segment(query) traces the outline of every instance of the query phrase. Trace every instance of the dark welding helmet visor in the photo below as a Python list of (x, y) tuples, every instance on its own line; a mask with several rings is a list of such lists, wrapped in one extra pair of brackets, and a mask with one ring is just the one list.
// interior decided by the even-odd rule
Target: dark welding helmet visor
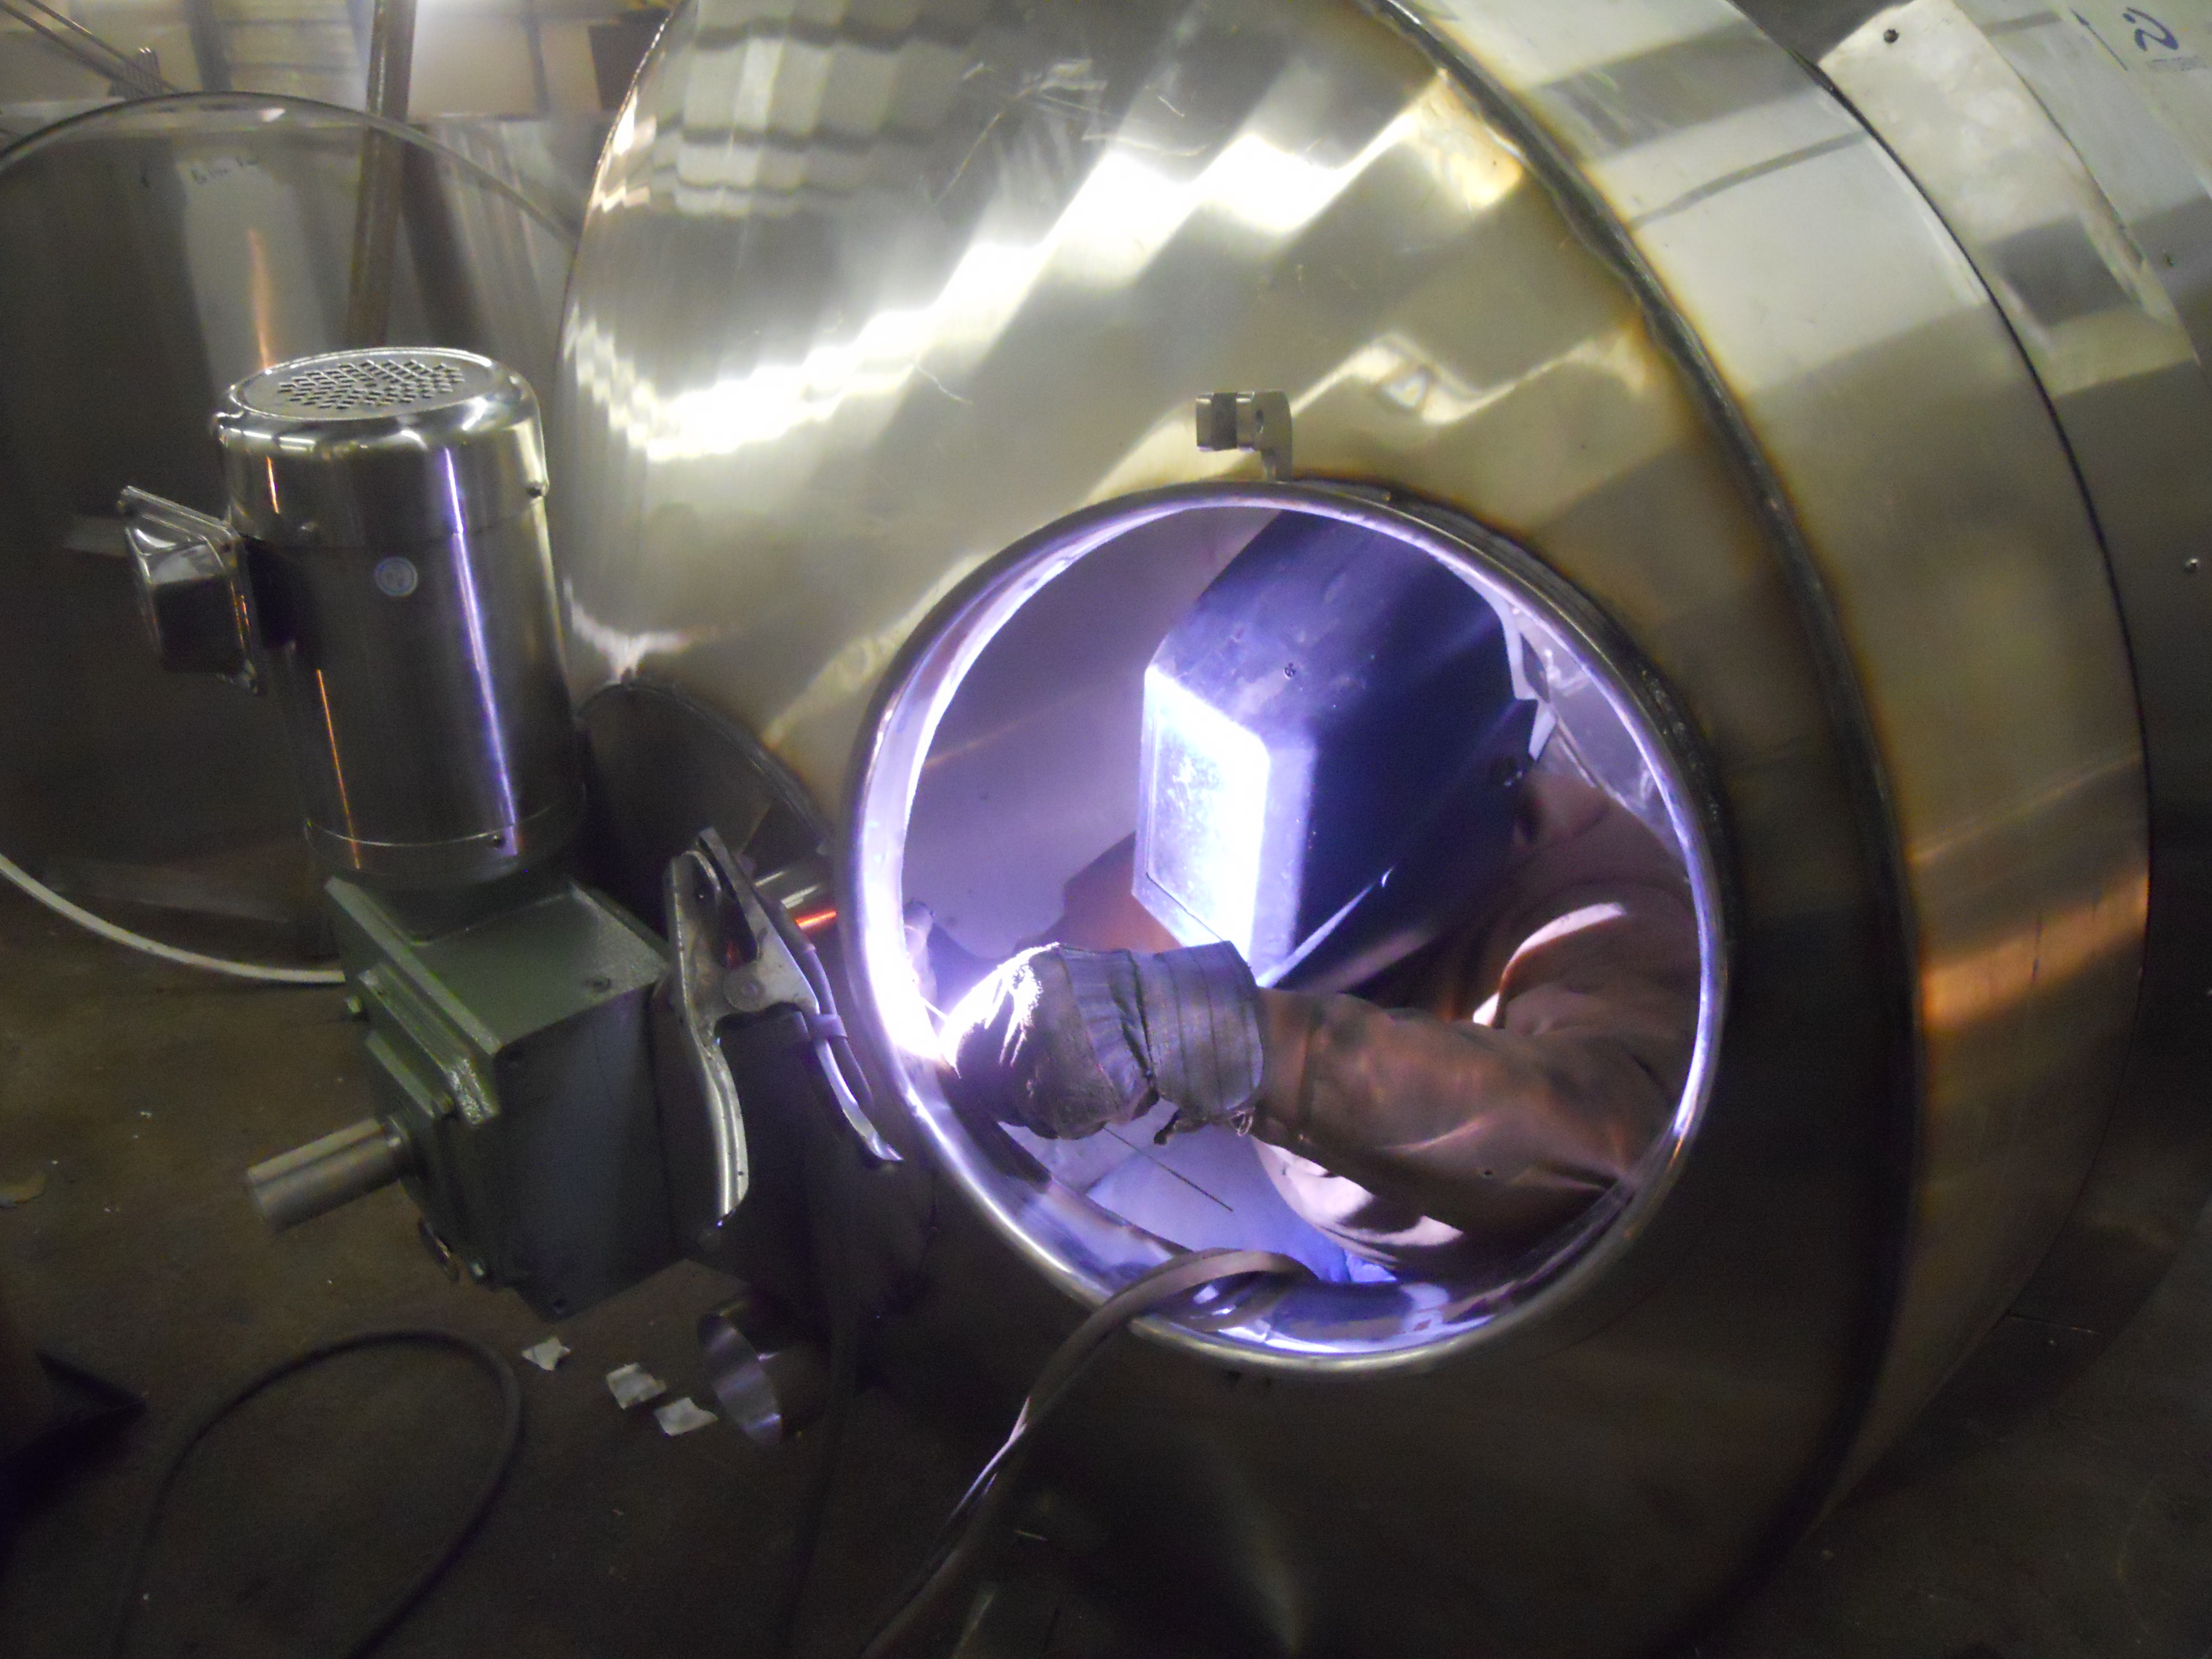
[(1261, 984), (1319, 991), (1350, 989), (1402, 959), (1478, 909), (1504, 872), (1522, 783), (1552, 727), (1535, 663), (1507, 613), (1464, 576), (1425, 552), (1316, 515), (1283, 514), (1257, 536), (1181, 617), (1152, 657), (1145, 677), (1134, 894), (1183, 945), (1228, 941), (1243, 952)]

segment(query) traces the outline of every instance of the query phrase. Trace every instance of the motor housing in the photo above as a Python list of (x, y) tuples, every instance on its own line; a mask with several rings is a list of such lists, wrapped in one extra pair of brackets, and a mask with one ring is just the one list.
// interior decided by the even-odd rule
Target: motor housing
[(382, 888), (419, 890), (489, 881), (558, 858), (581, 821), (582, 795), (544, 516), (546, 470), (535, 395), (519, 374), (472, 353), (418, 347), (346, 351), (276, 365), (233, 386), (214, 418), (234, 527), (246, 542), (245, 582), (261, 660), (282, 703), (314, 852), (327, 868)]

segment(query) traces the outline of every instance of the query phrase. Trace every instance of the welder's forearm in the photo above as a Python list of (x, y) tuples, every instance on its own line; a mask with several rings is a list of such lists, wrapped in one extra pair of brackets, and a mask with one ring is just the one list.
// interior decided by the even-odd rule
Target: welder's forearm
[(1570, 1215), (1627, 1170), (1665, 1112), (1658, 1084), (1620, 1049), (1599, 1039), (1534, 1038), (1417, 1014), (1392, 1014), (1352, 998), (1263, 993), (1267, 1065), (1254, 1132), (1385, 1195), (1467, 1231), (1494, 1235), (1534, 1230)]

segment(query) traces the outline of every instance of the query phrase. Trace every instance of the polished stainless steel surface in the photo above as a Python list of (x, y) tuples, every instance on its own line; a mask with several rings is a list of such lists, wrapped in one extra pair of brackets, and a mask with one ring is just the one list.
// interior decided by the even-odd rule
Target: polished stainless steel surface
[(465, 350), (418, 347), (329, 354), (283, 362), (245, 378), (231, 389), (213, 418), (235, 524), (250, 540), (337, 547), (397, 546), (483, 530), (536, 511), (548, 488), (536, 395), (520, 374)]
[[(1602, 1654), (1648, 1649), (1691, 1618), (1901, 1425), (2027, 1282), (2075, 1200), (2118, 1091), (2142, 954), (2148, 834), (2137, 696), (2105, 550), (2045, 387), (1974, 264), (1905, 169), (1811, 70), (1718, 0), (1042, 3), (1014, 15), (925, 3), (909, 27), (793, 23), (748, 0), (707, 0), (674, 19), (610, 142), (579, 256), (556, 393), (557, 538), (582, 690), (646, 670), (755, 729), (867, 849), (896, 841), (909, 803), (854, 787), (905, 742), (896, 716), (1047, 526), (1149, 489), (1256, 477), (1256, 458), (1196, 449), (1193, 400), (1237, 386), (1285, 392), (1301, 480), (1389, 489), (1507, 534), (1593, 604), (1653, 667), (1698, 736), (1731, 838), (1732, 987), (1710, 1104), (1674, 1188), (1575, 1290), (1506, 1341), (1462, 1343), (1424, 1370), (1237, 1383), (1184, 1346), (1137, 1344), (1115, 1359), (1062, 1450), (1066, 1479), (1106, 1514), (1188, 1516), (1171, 1557), (1142, 1561), (1147, 1587), (1208, 1609), (1246, 1652)], [(882, 1334), (890, 1364), (950, 1411), (1006, 1397), (1094, 1287), (1054, 1251), (1049, 1218), (939, 1207), (921, 1300)], [(865, 859), (844, 873), (872, 980), (890, 879)]]
[[(1917, 1037), (1913, 1176), (1887, 1354), (1860, 1442), (1862, 1457), (1892, 1437), (2025, 1284), (2074, 1201), (2114, 1097), (2140, 969), (2147, 850), (2140, 740), (2131, 678), (2101, 550), (2039, 386), (1968, 260), (1895, 161), (1788, 57), (1723, 4), (1686, 0), (1647, 7), (1638, 76), (1598, 64), (1573, 7), (1437, 9), (1428, 23), (1467, 52), (1475, 73), (1524, 104), (1685, 321), (1791, 512), (1857, 688), (1893, 827)], [(1745, 303), (1747, 276), (1788, 307)]]
[[(744, 1119), (736, 1080), (720, 1044), (720, 1027), (737, 1012), (732, 999), (730, 962), (736, 954), (729, 914), (736, 905), (709, 851), (696, 848), (678, 856), (667, 866), (663, 913), (674, 967), (667, 995), (678, 1018), (682, 1058), (694, 1086), (688, 1097), (669, 1101), (664, 1112), (674, 1166), (683, 1178), (674, 1196), (676, 1236), (690, 1241), (708, 1235), (735, 1214), (751, 1182)], [(807, 990), (793, 969), (784, 990)], [(757, 989), (757, 972), (751, 972), (744, 990)]]
[(259, 685), (252, 661), (253, 630), (250, 601), (244, 579), (242, 540), (229, 524), (128, 487), (118, 501), (133, 566), (142, 617), (161, 666), (168, 671), (216, 674), (252, 690)]
[(714, 828), (727, 848), (757, 872), (777, 872), (823, 859), (831, 839), (827, 825), (798, 785), (741, 727), (687, 696), (643, 678), (605, 688), (578, 711), (586, 750), (592, 820), (580, 853), (580, 874), (665, 935), (665, 876), (670, 863), (692, 849), (702, 830)]
[(749, 1288), (738, 1297), (700, 1316), (696, 1331), (709, 1382), (726, 1419), (758, 1445), (773, 1446), (795, 1436), (820, 1419), (829, 1402), (830, 1383), (827, 1354), (797, 1329), (787, 1315), (763, 1295)]
[[(1192, 1516), (1188, 1547), (1150, 1582), (1188, 1582), (1257, 1650), (1605, 1651), (1649, 1638), (1711, 1595), (1784, 1514), (1855, 1401), (1880, 1273), (1866, 1215), (1880, 1200), (1891, 1120), (1872, 894), (1828, 709), (1793, 596), (1721, 447), (1638, 307), (1432, 60), (1348, 6), (1047, 7), (1035, 30), (974, 37), (944, 21), (902, 46), (798, 42), (744, 10), (678, 19), (610, 150), (574, 293), (556, 432), (560, 547), (582, 684), (644, 665), (756, 728), (842, 815), (846, 760), (886, 668), (922, 619), (981, 562), (1085, 503), (1169, 483), (1255, 476), (1254, 459), (1195, 450), (1191, 399), (1225, 386), (1291, 388), (1301, 465), (1437, 497), (1516, 535), (1613, 616), (1674, 685), (1713, 755), (1745, 872), (1738, 995), (1700, 1152), (1614, 1280), (1649, 1293), (1600, 1338), (1573, 1344), (1571, 1319), (1522, 1356), (1360, 1382), (1224, 1389), (1218, 1368), (1155, 1349), (1122, 1355), (1072, 1441), (1098, 1503)], [(941, 1204), (924, 1299), (890, 1335), (909, 1382), (957, 1410), (1018, 1386), (1075, 1310), (954, 1205)], [(890, 80), (824, 78), (786, 106), (742, 100), (781, 61), (835, 61)]]
[[(0, 732), (0, 847), (94, 908), (127, 898), (141, 931), (162, 932), (158, 908), (229, 917), (264, 949), (313, 943), (318, 905), (276, 708), (215, 682), (166, 676), (143, 646), (115, 497), (133, 482), (205, 512), (222, 513), (225, 493), (205, 422), (226, 386), (270, 363), (338, 345), (363, 117), (281, 98), (192, 98), (132, 105), (43, 132), (0, 162), (0, 560), (12, 598), (0, 621), (0, 691), (13, 713)], [(461, 346), (547, 378), (572, 240), (556, 212), (530, 204), (555, 155), (540, 138), (509, 160), (486, 137), (470, 158), (410, 141), (400, 279), (394, 292), (394, 339)]]
[(2212, 97), (2201, 48), (2212, 44), (2212, 11), (2191, 2), (2149, 12), (2108, 6), (2058, 13), (2008, 0), (1922, 0), (1880, 9), (1827, 47), (1820, 64), (1944, 216), (2010, 324), (2049, 396), (2100, 526), (2129, 637), (2143, 723), (2153, 830), (2144, 979), (2125, 1086), (2095, 1166), (2063, 1234), (2014, 1310), (2024, 1317), (2109, 1337), (2149, 1291), (2192, 1226), (2212, 1180), (2212, 1152), (2201, 1128), (2203, 1081), (2212, 1052), (2203, 996), (2212, 977), (2212, 678), (2203, 672), (2201, 643), (2212, 620), (2202, 559), (2212, 531), (2212, 127), (2198, 124)]
[(234, 526), (247, 540), (258, 648), (279, 696), (307, 806), (309, 843), (332, 870), (398, 888), (444, 888), (550, 866), (581, 824), (582, 790), (544, 516), (545, 472), (535, 394), (514, 371), (465, 352), (410, 347), (343, 352), (276, 364), (234, 386), (214, 418)]

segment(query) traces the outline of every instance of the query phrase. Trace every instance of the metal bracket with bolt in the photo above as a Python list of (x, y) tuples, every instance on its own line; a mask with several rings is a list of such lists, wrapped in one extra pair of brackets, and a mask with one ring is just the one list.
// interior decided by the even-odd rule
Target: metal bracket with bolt
[(1196, 409), (1197, 441), (1200, 450), (1209, 452), (1248, 451), (1259, 453), (1269, 482), (1286, 481), (1292, 474), (1292, 412), (1288, 395), (1279, 392), (1223, 392), (1198, 398)]

